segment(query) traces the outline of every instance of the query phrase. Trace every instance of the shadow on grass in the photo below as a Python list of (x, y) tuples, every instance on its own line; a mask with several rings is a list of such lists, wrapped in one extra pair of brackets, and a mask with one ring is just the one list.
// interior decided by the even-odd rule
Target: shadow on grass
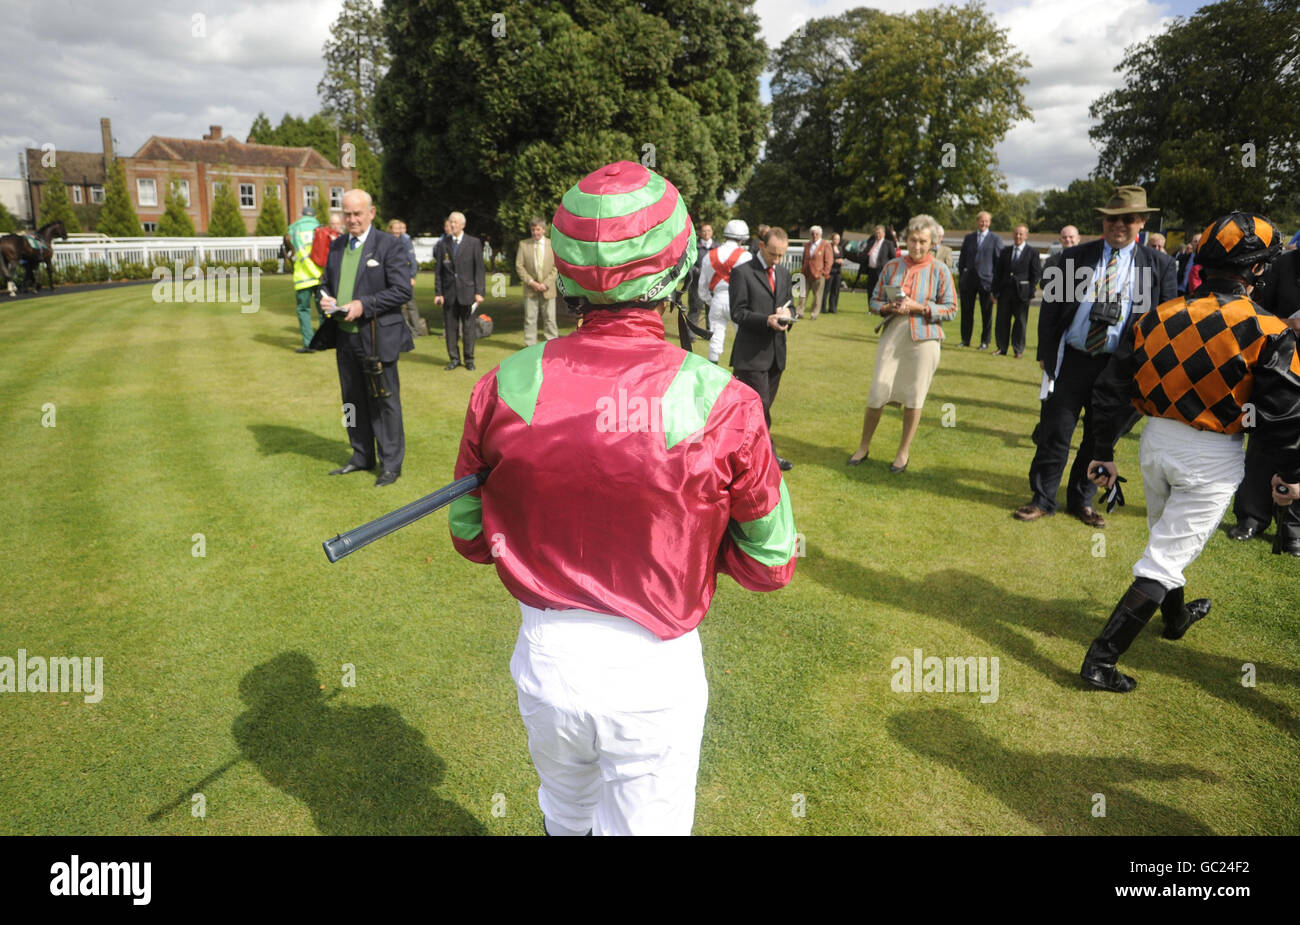
[(232, 734), (242, 753), (272, 785), (307, 805), (319, 832), (329, 835), (452, 835), (485, 834), (484, 824), (456, 803), (438, 798), (435, 789), (444, 777), (444, 761), (424, 743), (423, 735), (388, 706), (357, 707), (326, 704), (313, 662), (300, 652), (285, 652), (251, 670), (240, 680), (239, 693), (247, 708), (232, 724)]
[(328, 439), (300, 428), (284, 425), (262, 424), (249, 424), (249, 430), (257, 441), (259, 452), (265, 456), (292, 453), (343, 465), (338, 460), (346, 461), (350, 452), (346, 439)]
[[(1045, 833), (1151, 835), (1206, 835), (1214, 832), (1201, 821), (1176, 808), (1148, 800), (1120, 787), (1129, 781), (1194, 779), (1216, 783), (1216, 775), (1186, 764), (1154, 763), (1131, 758), (1013, 751), (989, 737), (971, 721), (950, 710), (912, 710), (891, 715), (885, 722), (893, 739), (918, 755), (947, 765)], [(1092, 817), (1093, 793), (1105, 795), (1107, 815), (1103, 818)], [(1025, 779), (1036, 781), (1039, 786), (1024, 786)], [(1018, 769), (1015, 775), (1006, 774), (1006, 768)]]
[[(302, 346), (302, 338), (295, 325), (293, 332), (282, 335), (275, 335), (263, 333), (258, 333), (251, 335), (254, 341), (267, 346), (295, 351)], [(322, 353), (333, 353), (331, 349)]]
[[(897, 449), (896, 439), (876, 434), (868, 460), (857, 467), (848, 467), (845, 462), (855, 450), (860, 430), (854, 432), (842, 445), (829, 447), (810, 443), (782, 434), (778, 425), (776, 439), (778, 451), (799, 465), (817, 465), (844, 473), (855, 481), (873, 482), (893, 488), (918, 491), (925, 495), (924, 504), (931, 505), (931, 496), (942, 496), (957, 501), (989, 505), (1005, 511), (1007, 517), (1024, 502), (1023, 497), (1027, 492), (1026, 477), (978, 469), (936, 465), (932, 461), (941, 463), (945, 456), (927, 457), (924, 445), (926, 434), (920, 433), (913, 445), (908, 471), (900, 474), (889, 473), (888, 468)], [(989, 433), (1011, 442), (1012, 434), (989, 428)], [(898, 415), (897, 409), (888, 409), (886, 414)]]
[[(1089, 688), (1077, 674), (1087, 648), (1110, 615), (1088, 601), (1060, 598), (1050, 601), (1010, 592), (975, 574), (948, 569), (913, 578), (897, 572), (876, 570), (834, 555), (812, 544), (798, 566), (802, 574), (844, 595), (888, 605), (954, 624), (993, 647), (994, 653), (1012, 656), (1058, 686), (1089, 696), (1116, 696)], [(1138, 678), (1149, 671), (1183, 679), (1224, 702), (1247, 711), (1291, 737), (1300, 738), (1300, 718), (1289, 707), (1262, 694), (1259, 689), (1241, 687), (1243, 658), (1209, 654), (1158, 637), (1163, 625), (1157, 615), (1121, 660), (1121, 667)], [(1039, 651), (1029, 632), (1072, 639), (1078, 644), (1077, 661), (1064, 667)], [(1291, 667), (1252, 660), (1259, 677), (1268, 677), (1271, 683), (1300, 688), (1300, 672)], [(1115, 588), (1116, 600), (1124, 588)]]

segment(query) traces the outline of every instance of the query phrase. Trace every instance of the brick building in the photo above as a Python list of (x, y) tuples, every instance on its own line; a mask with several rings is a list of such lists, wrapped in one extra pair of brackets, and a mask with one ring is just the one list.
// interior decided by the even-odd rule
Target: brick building
[[(201, 140), (151, 136), (132, 157), (122, 157), (128, 193), (146, 232), (152, 232), (164, 210), (166, 184), (174, 183), (199, 234), (206, 232), (217, 183), (230, 183), (234, 189), (247, 232), (252, 232), (269, 191), (276, 191), (289, 223), (296, 219), (305, 205), (315, 205), (323, 221), (323, 207), (341, 207), (342, 192), (356, 185), (356, 169), (338, 168), (314, 149), (244, 143), (223, 134), (221, 126), (213, 126)], [(84, 201), (102, 203), (107, 169), (114, 156), (110, 121), (101, 118), (102, 153), (57, 151), (56, 161), (74, 204)], [(44, 151), (27, 148), (27, 176), (33, 223), (40, 210), (41, 186), (48, 180), (48, 169), (42, 165)], [(329, 204), (315, 203), (318, 185), (330, 199)]]

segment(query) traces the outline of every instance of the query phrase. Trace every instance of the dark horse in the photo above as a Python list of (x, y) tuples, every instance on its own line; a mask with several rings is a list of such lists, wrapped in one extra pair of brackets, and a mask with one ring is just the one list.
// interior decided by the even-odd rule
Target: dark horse
[(14, 297), (17, 291), (14, 282), (20, 262), (24, 270), (22, 289), (29, 289), (34, 281), (36, 291), (40, 291), (39, 276), (39, 264), (43, 263), (46, 269), (49, 288), (53, 289), (53, 253), (52, 242), (54, 238), (67, 239), (67, 235), (63, 222), (55, 221), (42, 226), (34, 235), (40, 240), (34, 245), (31, 235), (26, 233), (7, 234), (0, 238), (0, 271), (4, 276), (9, 294)]

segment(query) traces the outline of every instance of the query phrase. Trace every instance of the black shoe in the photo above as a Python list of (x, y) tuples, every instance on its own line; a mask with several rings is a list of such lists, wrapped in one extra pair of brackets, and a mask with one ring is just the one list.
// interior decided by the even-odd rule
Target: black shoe
[(850, 456), (846, 462), (846, 465), (851, 466), (858, 466), (868, 458), (868, 454), (864, 454), (861, 458), (855, 458), (854, 456)]
[(387, 470), (383, 470), (375, 482), (375, 487), (381, 487), (392, 484), (400, 477), (400, 473)]
[(1247, 541), (1260, 535), (1265, 528), (1265, 525), (1260, 524), (1249, 521), (1243, 521), (1228, 530), (1227, 534), (1230, 539), (1241, 541)]
[(460, 362), (456, 360), (452, 360), (445, 368), (445, 370), (448, 371), (454, 370), (460, 366)]
[(1177, 640), (1182, 638), (1192, 624), (1208, 615), (1211, 608), (1211, 600), (1203, 598), (1184, 604), (1185, 594), (1183, 587), (1179, 587), (1169, 591), (1161, 605), (1161, 612), (1164, 625), (1162, 637), (1168, 640)]
[(891, 463), (888, 470), (892, 473), (897, 474), (904, 472), (907, 469), (908, 463), (905, 463), (901, 466), (897, 466)]
[(315, 351), (309, 346), (303, 346), (298, 348), (297, 348), (295, 352), (300, 354), (311, 353)]
[(1118, 657), (1124, 653), (1140, 633), (1158, 606), (1157, 602), (1143, 594), (1138, 588), (1131, 586), (1116, 606), (1102, 632), (1091, 645), (1081, 668), (1080, 677), (1097, 688), (1118, 693), (1126, 693), (1136, 688), (1136, 680), (1118, 671), (1116, 665)]
[(363, 467), (357, 466), (351, 463), (349, 463), (333, 470), (328, 474), (333, 475), (343, 475), (358, 471), (369, 471), (374, 467)]
[(790, 471), (793, 467), (793, 463), (787, 459), (783, 458), (778, 455), (776, 458), (780, 471)]
[(475, 365), (473, 360), (466, 360), (464, 365), (467, 370), (471, 371), (475, 371)]

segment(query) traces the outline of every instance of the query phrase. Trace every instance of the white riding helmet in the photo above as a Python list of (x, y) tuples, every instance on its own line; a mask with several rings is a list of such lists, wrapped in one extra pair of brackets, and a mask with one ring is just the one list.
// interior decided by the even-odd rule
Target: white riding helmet
[(734, 219), (727, 222), (723, 230), (723, 237), (727, 239), (738, 241), (744, 241), (748, 239), (750, 235), (748, 227), (745, 221), (738, 219)]

